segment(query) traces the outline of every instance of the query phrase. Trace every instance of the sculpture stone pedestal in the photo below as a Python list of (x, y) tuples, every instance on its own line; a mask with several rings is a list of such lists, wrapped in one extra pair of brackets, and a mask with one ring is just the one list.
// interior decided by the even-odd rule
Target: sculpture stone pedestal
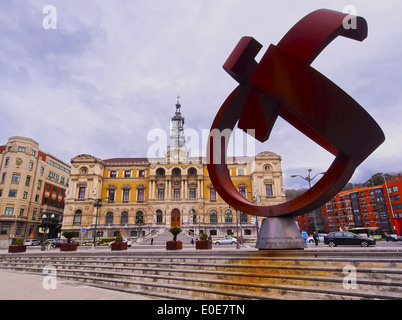
[(284, 250), (303, 249), (307, 247), (305, 241), (302, 237), (300, 232), (293, 218), (289, 217), (275, 217), (271, 218), (267, 218), (263, 219), (256, 244), (256, 248), (260, 250)]

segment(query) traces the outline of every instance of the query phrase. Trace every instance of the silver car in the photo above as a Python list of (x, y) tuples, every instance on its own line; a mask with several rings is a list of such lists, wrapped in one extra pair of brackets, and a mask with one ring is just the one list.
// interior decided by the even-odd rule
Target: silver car
[(224, 237), (224, 238), (217, 240), (213, 241), (213, 244), (217, 245), (224, 244), (235, 244), (237, 243), (237, 239), (232, 237)]
[(36, 239), (27, 239), (26, 241), (25, 239), (24, 245), (31, 246), (40, 245), (41, 243), (42, 242)]

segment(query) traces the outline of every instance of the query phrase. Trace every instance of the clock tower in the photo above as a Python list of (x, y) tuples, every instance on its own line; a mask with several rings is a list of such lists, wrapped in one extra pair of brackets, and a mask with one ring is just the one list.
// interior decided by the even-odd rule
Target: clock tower
[(176, 105), (175, 104), (176, 109), (175, 113), (171, 120), (170, 133), (170, 145), (168, 148), (167, 156), (167, 160), (172, 163), (186, 162), (188, 157), (187, 148), (185, 145), (184, 124), (184, 118), (181, 114), (181, 105), (179, 101), (179, 96)]

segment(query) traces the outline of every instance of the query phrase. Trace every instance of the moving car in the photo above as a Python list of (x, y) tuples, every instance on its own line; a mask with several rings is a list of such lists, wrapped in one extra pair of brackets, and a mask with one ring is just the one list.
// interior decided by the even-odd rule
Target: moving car
[(398, 234), (388, 234), (385, 239), (387, 241), (385, 242), (391, 241), (395, 242), (400, 241), (402, 241), (402, 237), (397, 235)]
[(235, 244), (237, 243), (237, 239), (232, 237), (224, 237), (224, 238), (217, 240), (213, 241), (213, 244), (217, 245), (224, 244)]
[[(127, 243), (127, 247), (131, 247), (132, 246), (132, 242), (130, 240), (124, 239), (123, 238), (123, 242)], [(114, 241), (109, 243), (109, 248), (112, 244), (112, 243), (116, 242)]]
[(34, 246), (42, 244), (40, 243), (42, 242), (36, 239), (27, 239), (26, 241), (25, 239), (24, 245), (30, 246)]
[(336, 232), (332, 232), (325, 236), (324, 239), (324, 243), (329, 245), (330, 247), (334, 247), (338, 245), (360, 245), (363, 247), (367, 247), (370, 245), (374, 245), (376, 244), (376, 240), (372, 238), (357, 235), (353, 233), (349, 232), (344, 232), (338, 231)]

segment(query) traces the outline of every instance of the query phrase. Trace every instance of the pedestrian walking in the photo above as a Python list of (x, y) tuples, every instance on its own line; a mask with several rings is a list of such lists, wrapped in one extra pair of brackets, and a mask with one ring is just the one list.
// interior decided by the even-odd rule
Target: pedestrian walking
[(305, 240), (306, 246), (307, 248), (308, 246), (307, 240), (308, 236), (307, 232), (303, 231), (302, 232), (301, 234), (304, 240)]
[(313, 232), (313, 239), (316, 247), (317, 246), (318, 246), (319, 241), (319, 237), (317, 233), (315, 232)]

